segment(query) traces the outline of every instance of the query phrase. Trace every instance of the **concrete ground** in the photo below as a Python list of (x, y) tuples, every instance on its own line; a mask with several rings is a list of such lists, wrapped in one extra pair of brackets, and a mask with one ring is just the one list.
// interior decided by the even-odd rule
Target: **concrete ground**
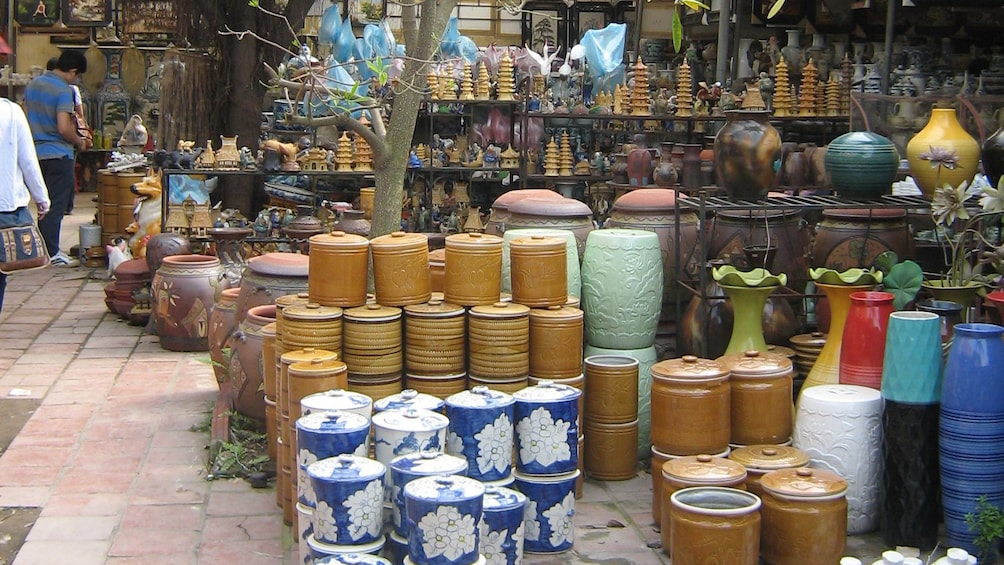
[[(191, 430), (207, 420), (218, 390), (206, 353), (175, 353), (160, 349), (157, 338), (107, 312), (104, 303), (104, 271), (81, 268), (49, 268), (11, 276), (0, 321), (0, 415), (12, 400), (30, 403), (19, 431), (0, 455), (0, 509), (36, 509), (38, 518), (19, 527), (29, 529), (12, 565), (96, 564), (274, 564), (298, 562), (289, 527), (284, 527), (272, 488), (255, 490), (245, 480), (205, 480), (208, 432)], [(542, 565), (571, 563), (617, 565), (670, 563), (660, 550), (650, 514), (651, 478), (645, 471), (630, 481), (604, 483), (588, 480), (575, 512), (576, 538), (572, 552), (550, 556), (527, 556), (523, 563)], [(91, 192), (78, 195), (76, 209), (64, 222), (64, 250), (77, 243), (77, 225), (91, 221), (94, 207)], [(850, 538), (847, 552), (870, 564), (884, 549), (873, 535)], [(6, 538), (0, 528), (0, 547), (17, 545), (17, 536)]]

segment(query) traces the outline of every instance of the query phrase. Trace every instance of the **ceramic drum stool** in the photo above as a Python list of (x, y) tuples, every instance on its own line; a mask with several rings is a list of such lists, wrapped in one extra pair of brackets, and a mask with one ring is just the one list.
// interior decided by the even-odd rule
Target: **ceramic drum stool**
[(425, 451), (400, 456), (391, 461), (390, 465), (391, 483), (391, 493), (390, 497), (392, 504), (394, 533), (406, 539), (410, 531), (410, 525), (405, 519), (405, 506), (404, 487), (410, 482), (419, 478), (433, 476), (467, 475), (468, 469), (468, 464), (467, 460), (437, 451)]
[[(382, 545), (383, 481), (387, 468), (379, 462), (346, 454), (313, 463), (306, 468), (317, 497), (312, 523), (314, 531), (313, 537), (308, 540), (312, 549), (320, 548), (331, 553), (340, 553), (352, 551), (346, 546), (361, 547), (376, 543)], [(363, 549), (358, 552), (370, 553)]]
[(485, 488), (479, 481), (461, 476), (422, 477), (409, 483), (404, 488), (406, 515), (411, 527), (408, 538), (409, 556), (405, 561), (418, 565), (472, 565), (480, 562), (478, 524), (482, 516)]
[(306, 470), (309, 465), (320, 460), (343, 454), (351, 454), (364, 458), (368, 455), (368, 443), (370, 420), (357, 414), (342, 412), (322, 412), (301, 417), (296, 422), (297, 495), (298, 503), (315, 508), (317, 500)]
[(514, 409), (515, 399), (509, 394), (491, 390), (484, 386), (475, 386), (471, 390), (452, 395), (446, 399), (446, 413), (450, 423), (446, 446), (447, 453), (466, 459), (469, 465), (467, 476), (485, 482), (501, 481), (510, 477), (512, 469), (512, 456), (514, 441)]
[(547, 476), (537, 476), (514, 472), (515, 479), (514, 484), (515, 488), (525, 495), (529, 501), (524, 514), (524, 552), (529, 553), (557, 553), (566, 551), (572, 548), (574, 539), (575, 487), (581, 471), (575, 470), (569, 473)]
[(512, 489), (491, 486), (487, 486), (484, 498), (482, 518), (480, 524), (480, 552), (491, 565), (519, 565), (522, 561), (524, 541), (524, 514), (528, 501), (526, 496)]
[(882, 474), (882, 400), (879, 390), (855, 385), (821, 385), (803, 390), (799, 400), (792, 445), (809, 455), (812, 467), (832, 471), (847, 481), (848, 533), (853, 535), (872, 531), (878, 527), (881, 504)]
[(578, 402), (581, 391), (571, 386), (544, 381), (536, 386), (526, 388), (514, 393), (515, 403), (514, 414), (516, 438), (516, 467), (520, 473), (535, 475), (554, 475), (576, 471), (579, 459), (578, 448), (579, 429), (577, 424), (579, 407)]

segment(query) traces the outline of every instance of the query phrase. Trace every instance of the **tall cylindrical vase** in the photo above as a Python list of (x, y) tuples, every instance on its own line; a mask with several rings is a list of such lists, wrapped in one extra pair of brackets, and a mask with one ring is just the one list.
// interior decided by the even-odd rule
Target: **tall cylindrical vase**
[(767, 298), (777, 287), (776, 285), (761, 287), (748, 287), (719, 284), (732, 302), (734, 317), (732, 334), (729, 344), (726, 348), (725, 354), (740, 353), (751, 350), (766, 352), (767, 346), (764, 337), (762, 321), (762, 315)]
[(884, 400), (883, 425), (884, 498), (881, 515), (881, 529), (885, 543), (890, 546), (908, 546), (930, 549), (937, 544), (938, 525), (941, 519), (938, 497), (940, 486), (937, 433), (938, 429), (942, 378), (941, 321), (937, 315), (929, 312), (892, 312), (889, 319), (883, 365), (882, 394)]
[(839, 361), (839, 383), (865, 386), (880, 390), (883, 371), (883, 362), (889, 314), (894, 311), (893, 305), (894, 295), (887, 292), (855, 292), (850, 295), (851, 303), (845, 324)]
[[(923, 129), (911, 138), (906, 150), (910, 171), (916, 183), (927, 198), (932, 198), (936, 187), (945, 184), (957, 186), (964, 181), (970, 181), (978, 171), (981, 147), (974, 137), (959, 124), (955, 108), (933, 108), (928, 122)], [(936, 161), (930, 158), (933, 149), (939, 149), (953, 153), (958, 159), (952, 168), (937, 165)]]
[(845, 324), (851, 302), (850, 295), (855, 292), (871, 290), (872, 285), (832, 285), (817, 282), (816, 286), (828, 297), (830, 309), (830, 326), (827, 340), (802, 386), (802, 391), (813, 386), (839, 383), (839, 367), (840, 353)]

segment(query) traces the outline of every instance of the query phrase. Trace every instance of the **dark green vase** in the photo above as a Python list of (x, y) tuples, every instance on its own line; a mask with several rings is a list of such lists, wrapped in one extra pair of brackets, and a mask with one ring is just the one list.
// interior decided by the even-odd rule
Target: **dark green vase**
[(825, 169), (836, 192), (843, 196), (854, 198), (873, 198), (889, 193), (899, 166), (900, 158), (895, 146), (890, 140), (880, 135), (870, 132), (861, 131), (847, 133), (836, 138), (827, 146), (824, 161)]

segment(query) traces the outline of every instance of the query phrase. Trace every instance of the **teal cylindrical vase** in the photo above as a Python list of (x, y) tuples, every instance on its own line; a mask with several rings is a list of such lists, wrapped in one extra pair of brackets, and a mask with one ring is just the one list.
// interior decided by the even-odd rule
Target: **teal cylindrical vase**
[(585, 330), (587, 343), (594, 346), (615, 349), (641, 349), (653, 345), (661, 311), (663, 287), (662, 258), (657, 234), (647, 231), (627, 229), (604, 229), (590, 232), (586, 242), (581, 273), (582, 279), (581, 305), (585, 315)]
[(779, 286), (748, 287), (727, 285), (718, 283), (732, 302), (734, 317), (733, 329), (730, 341), (724, 354), (741, 353), (751, 350), (766, 352), (767, 348), (763, 332), (762, 317), (767, 298)]
[(595, 355), (622, 355), (634, 358), (639, 362), (638, 381), (638, 458), (643, 459), (651, 455), (651, 389), (652, 381), (651, 368), (658, 360), (658, 356), (654, 346), (638, 349), (623, 350), (603, 348), (587, 345), (584, 348), (584, 358)]
[(887, 400), (915, 404), (931, 404), (940, 402), (943, 369), (942, 358), (941, 318), (932, 312), (907, 311), (890, 313), (886, 339), (881, 386), (882, 396)]
[(876, 197), (890, 192), (892, 183), (898, 170), (900, 159), (897, 149), (892, 141), (873, 132), (860, 131), (843, 134), (832, 141), (826, 147), (824, 166), (834, 188), (838, 194), (850, 197)]

